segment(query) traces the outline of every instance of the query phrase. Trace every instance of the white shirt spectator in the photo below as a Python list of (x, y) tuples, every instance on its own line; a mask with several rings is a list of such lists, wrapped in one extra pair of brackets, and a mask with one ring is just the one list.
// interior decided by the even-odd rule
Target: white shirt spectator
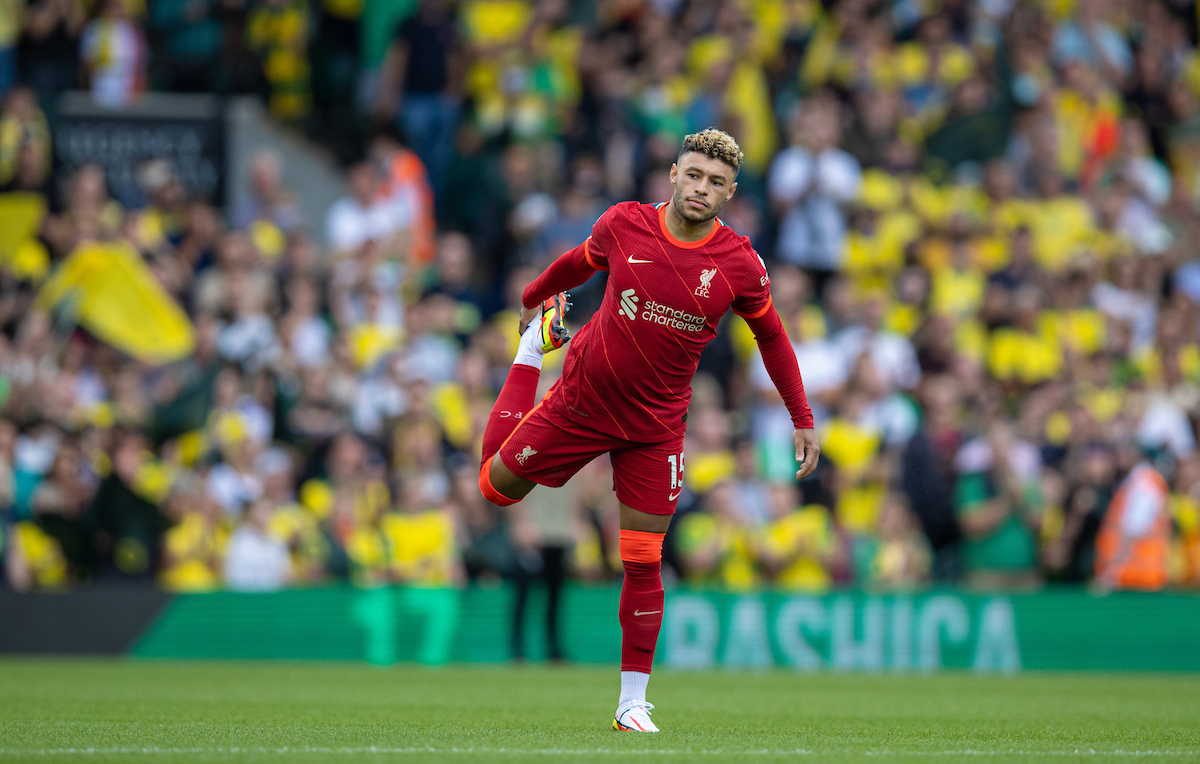
[(1150, 156), (1131, 157), (1126, 163), (1123, 170), (1123, 174), (1133, 185), (1147, 201), (1156, 207), (1160, 207), (1168, 202), (1171, 195), (1173, 182), (1170, 172), (1164, 164), (1155, 158)]
[(408, 409), (408, 393), (396, 384), (389, 375), (380, 375), (363, 381), (357, 389), (351, 414), (353, 425), (358, 432), (370, 436), (377, 436), (381, 434), (385, 420), (400, 416)]
[(239, 473), (227, 464), (222, 463), (213, 467), (208, 474), (207, 485), (208, 494), (221, 505), (227, 514), (236, 515), (242, 511), (243, 506), (260, 498), (262, 494), (262, 484), (255, 475)]
[(735, 498), (735, 504), (740, 511), (742, 518), (755, 527), (765, 524), (769, 518), (769, 500), (767, 487), (763, 481), (755, 480), (741, 480), (733, 484), (733, 491)]
[(1062, 23), (1056, 31), (1053, 43), (1052, 57), (1056, 63), (1063, 64), (1077, 61), (1093, 65), (1105, 63), (1122, 74), (1128, 74), (1133, 68), (1134, 58), (1128, 42), (1120, 33), (1105, 21), (1097, 19), (1091, 22), (1069, 21)]
[(223, 357), (241, 363), (248, 369), (253, 371), (276, 359), (279, 350), (273, 322), (265, 314), (252, 314), (239, 317), (222, 329), (217, 342), (218, 348)]
[[(824, 340), (815, 340), (803, 343), (792, 343), (815, 420), (819, 422), (826, 420), (827, 413), (816, 397), (821, 393), (842, 387), (848, 379), (849, 371), (842, 352), (834, 343)], [(756, 407), (753, 415), (752, 428), (758, 441), (769, 443), (781, 443), (789, 449), (792, 441), (793, 424), (786, 407), (781, 401), (774, 405), (761, 405)], [(763, 363), (760, 355), (756, 352), (750, 368), (750, 380), (759, 392), (775, 391), (775, 387)], [(769, 479), (783, 479), (785, 474), (768, 465), (767, 471)]]
[(1101, 282), (1094, 287), (1091, 295), (1093, 303), (1100, 311), (1116, 319), (1128, 322), (1132, 325), (1133, 343), (1134, 348), (1144, 347), (1153, 341), (1157, 318), (1157, 307), (1155, 301), (1136, 291), (1124, 290), (1109, 282)]
[(306, 368), (312, 368), (324, 366), (328, 359), (330, 344), (332, 337), (332, 333), (327, 323), (317, 316), (311, 316), (295, 327), (290, 338), (289, 347), (297, 364)]
[(458, 344), (450, 338), (430, 333), (415, 337), (409, 346), (409, 367), (413, 378), (435, 384), (451, 381), (456, 377), (460, 352)]
[(1149, 403), (1138, 428), (1138, 442), (1145, 447), (1167, 447), (1177, 459), (1185, 457), (1196, 451), (1196, 443), (1190, 422), (1186, 413), (1166, 396), (1161, 394), (1155, 394), (1150, 397)]
[(861, 168), (854, 156), (840, 149), (828, 149), (815, 156), (805, 147), (794, 146), (783, 151), (775, 158), (770, 170), (768, 190), (773, 203), (788, 205), (779, 228), (778, 251), (782, 259), (798, 266), (833, 271), (840, 264), (843, 242), (847, 227), (843, 206), (857, 196), (861, 182)]
[(1158, 484), (1148, 471), (1154, 469), (1147, 464), (1141, 464), (1134, 469), (1126, 480), (1125, 484), (1129, 491), (1126, 510), (1121, 519), (1120, 526), (1121, 533), (1127, 538), (1136, 539), (1144, 537), (1150, 533), (1161, 512), (1166, 509), (1165, 497), (1158, 488)]
[[(812, 340), (804, 343), (793, 343), (793, 347), (804, 382), (806, 393), (811, 396), (842, 387), (847, 381), (850, 367), (847, 365), (844, 352), (835, 343), (825, 340)], [(751, 379), (759, 391), (775, 389), (761, 357), (756, 351), (751, 369)]]
[(274, 591), (283, 588), (289, 580), (291, 563), (287, 547), (283, 541), (268, 534), (251, 524), (243, 523), (232, 534), (226, 554), (224, 573), (226, 582), (229, 588), (236, 591)]
[(864, 412), (863, 421), (868, 428), (881, 432), (886, 446), (890, 448), (901, 448), (915, 435), (920, 426), (920, 418), (916, 408), (908, 398), (898, 393), (869, 404)]
[(398, 231), (407, 228), (411, 221), (411, 210), (405, 197), (390, 201), (380, 201), (364, 206), (352, 197), (346, 196), (339, 199), (332, 204), (327, 214), (327, 237), (330, 244), (336, 251), (351, 251), (359, 248), (368, 241), (386, 242)]
[[(1017, 440), (1012, 442), (1007, 456), (1008, 466), (1016, 476), (1025, 482), (1032, 482), (1038, 478), (1042, 464), (1040, 452), (1036, 446), (1026, 441)], [(992, 445), (983, 437), (970, 440), (960, 448), (955, 458), (955, 468), (960, 473), (980, 473), (992, 469), (994, 457)]]
[[(863, 351), (869, 354), (872, 365), (889, 391), (913, 389), (920, 381), (921, 371), (917, 355), (910, 341), (904, 336), (888, 332), (874, 332), (863, 326), (856, 325), (847, 328), (835, 335), (834, 340), (845, 356), (845, 369), (852, 369)], [(807, 374), (805, 380), (807, 390)]]
[(248, 437), (260, 444), (266, 444), (270, 442), (274, 433), (274, 416), (262, 403), (252, 396), (248, 395), (242, 395), (233, 406), (242, 418)]
[(81, 58), (91, 69), (91, 90), (94, 101), (103, 106), (113, 108), (125, 106), (141, 88), (145, 77), (146, 49), (140, 29), (127, 19), (101, 17), (90, 22), (84, 30), (81, 40)]

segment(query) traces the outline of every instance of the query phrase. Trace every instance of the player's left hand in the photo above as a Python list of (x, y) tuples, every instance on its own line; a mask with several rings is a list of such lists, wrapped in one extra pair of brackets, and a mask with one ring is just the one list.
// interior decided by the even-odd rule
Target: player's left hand
[(797, 472), (797, 480), (804, 479), (813, 473), (817, 466), (820, 452), (817, 435), (815, 429), (799, 429), (794, 431), (794, 441), (796, 449), (796, 460), (802, 464)]
[(541, 312), (541, 306), (540, 304), (532, 308), (527, 308), (523, 307), (519, 315), (519, 321), (518, 330), (519, 334), (523, 334), (531, 321)]

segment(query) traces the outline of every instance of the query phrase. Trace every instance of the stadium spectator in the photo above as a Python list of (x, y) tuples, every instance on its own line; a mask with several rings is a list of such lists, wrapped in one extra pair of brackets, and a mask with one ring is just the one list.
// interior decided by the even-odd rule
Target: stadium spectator
[(955, 517), (954, 502), (955, 480), (954, 461), (963, 437), (960, 421), (960, 392), (957, 383), (951, 378), (940, 376), (927, 379), (922, 390), (924, 421), (904, 452), (902, 478), (904, 489), (934, 552), (933, 577), (937, 580), (955, 580), (959, 576), (961, 563), (959, 551), (960, 530)]
[(423, 265), (429, 262), (434, 254), (436, 232), (434, 196), (426, 167), (415, 151), (405, 146), (395, 131), (381, 127), (368, 142), (368, 150), (372, 161), (382, 167), (383, 179), (378, 191), (379, 198), (386, 203), (406, 206), (411, 212), (409, 257), (412, 262)]
[(39, 192), (43, 190), (50, 168), (50, 134), (45, 114), (39, 109), (34, 92), (24, 87), (15, 87), (8, 92), (0, 118), (0, 189), (15, 191)]
[(230, 536), (224, 559), (223, 575), (226, 586), (235, 591), (271, 591), (281, 589), (291, 578), (291, 563), (286, 543), (271, 533), (269, 528), (274, 510), (270, 502), (264, 499), (259, 499), (248, 505), (242, 520)]
[(231, 215), (231, 222), (234, 228), (244, 230), (259, 221), (271, 224), (283, 232), (289, 232), (304, 223), (294, 195), (284, 186), (281, 160), (278, 154), (269, 150), (259, 151), (253, 158), (249, 172), (248, 194), (235, 207)]
[(297, 123), (308, 116), (312, 107), (311, 66), (307, 53), (309, 30), (309, 17), (307, 4), (296, 0), (264, 0), (250, 9), (246, 22), (246, 47), (257, 54), (262, 79), (266, 81), (268, 109), (273, 116), (286, 123)]
[(1003, 423), (991, 429), (987, 440), (972, 440), (963, 445), (955, 458), (955, 467), (960, 474), (955, 490), (955, 508), (963, 537), (963, 561), (967, 584), (996, 589), (1027, 587), (1037, 583), (1038, 536), (1041, 528), (1039, 486), (1040, 460), (1033, 445), (1016, 439)]
[(571, 510), (579, 503), (578, 491), (583, 480), (573, 478), (560, 490), (542, 490), (534, 492), (533, 500), (522, 504), (512, 528), (512, 541), (516, 551), (515, 581), (517, 589), (513, 612), (512, 647), (514, 658), (521, 659), (526, 655), (525, 640), (529, 595), (533, 582), (544, 581), (546, 594), (545, 631), (548, 659), (559, 662), (566, 658), (559, 624), (561, 616), (564, 585), (567, 574), (568, 555), (574, 542), (575, 513)]
[(377, 168), (366, 162), (361, 162), (352, 167), (348, 174), (349, 195), (338, 200), (330, 207), (327, 220), (327, 239), (338, 258), (357, 253), (368, 241), (390, 254), (393, 250), (397, 234), (411, 224), (412, 212), (407, 196), (395, 200), (379, 198), (380, 180)]
[(145, 36), (140, 26), (131, 18), (125, 0), (105, 0), (102, 14), (88, 23), (82, 33), (80, 55), (84, 79), (88, 84), (96, 103), (108, 107), (121, 107), (127, 105), (146, 88), (147, 56)]
[(833, 273), (842, 264), (842, 249), (847, 226), (844, 206), (856, 197), (861, 181), (861, 171), (857, 160), (849, 153), (839, 148), (840, 136), (841, 106), (831, 95), (820, 95), (797, 107), (792, 119), (792, 146), (779, 154), (772, 163), (769, 184), (771, 200), (780, 218), (779, 255), (781, 260), (806, 268), (824, 277)]
[[(450, 4), (444, 0), (421, 0), (417, 11), (401, 24), (383, 62), (378, 96), (373, 109), (380, 115), (397, 120), (426, 167), (430, 168), (434, 191), (440, 197), (443, 191), (440, 182), (449, 164), (455, 125), (459, 117), (459, 101), (463, 63), (459, 29)], [(476, 18), (487, 14), (487, 3), (477, 3), (466, 10), (478, 10)], [(502, 16), (505, 9), (496, 8)]]
[(1108, 508), (1096, 538), (1096, 582), (1103, 589), (1159, 590), (1169, 582), (1168, 560), (1171, 528), (1168, 486), (1162, 475), (1145, 459), (1136, 463), (1122, 481)]
[(878, 542), (870, 552), (867, 574), (858, 579), (868, 588), (910, 590), (927, 582), (930, 574), (931, 558), (928, 543), (919, 528), (919, 524), (910, 510), (903, 494), (891, 493), (884, 502), (878, 520)]
[(23, 0), (7, 0), (0, 9), (0, 97), (7, 94), (8, 90), (16, 83), (18, 74), (18, 44), (24, 20), (25, 9)]
[(821, 505), (799, 505), (799, 496), (793, 485), (774, 483), (770, 490), (771, 513), (769, 523), (764, 531), (759, 560), (768, 580), (783, 590), (816, 593), (824, 592), (832, 586), (836, 570), (842, 562), (842, 552), (830, 512)]
[(681, 561), (685, 580), (690, 584), (700, 586), (713, 586), (736, 590), (752, 589), (761, 579), (761, 573), (755, 557), (759, 544), (757, 536), (759, 529), (744, 518), (735, 503), (732, 482), (721, 477), (707, 492), (703, 500), (701, 511), (684, 514), (673, 537)]
[(36, 0), (27, 6), (24, 19), (24, 30), (17, 56), (21, 81), (29, 85), (35, 92), (42, 108), (51, 113), (54, 109), (54, 101), (62, 91), (76, 87), (79, 79), (79, 40), (87, 20), (87, 10), (82, 0)]
[(216, 90), (220, 84), (216, 79), (221, 70), (218, 64), (221, 52), (223, 31), (220, 15), (221, 11), (219, 0), (160, 0), (149, 5), (148, 27), (163, 36), (162, 48), (163, 62), (166, 66), (166, 87), (171, 90), (185, 92), (207, 92)]

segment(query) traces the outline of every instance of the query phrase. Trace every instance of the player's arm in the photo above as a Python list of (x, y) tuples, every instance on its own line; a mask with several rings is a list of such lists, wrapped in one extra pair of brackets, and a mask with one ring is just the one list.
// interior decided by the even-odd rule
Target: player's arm
[(796, 477), (801, 480), (811, 474), (817, 466), (820, 450), (814, 426), (814, 419), (806, 397), (801, 376), (791, 342), (773, 305), (769, 303), (759, 316), (744, 317), (753, 332), (766, 369), (790, 414), (795, 429), (794, 438), (797, 460), (801, 464)]
[(519, 325), (521, 332), (535, 315), (542, 302), (553, 295), (572, 289), (584, 283), (599, 269), (589, 257), (590, 238), (583, 243), (561, 255), (525, 288), (522, 297), (522, 308)]
[(586, 282), (596, 271), (608, 270), (607, 252), (611, 244), (611, 220), (615, 208), (610, 208), (593, 226), (592, 234), (584, 242), (560, 256), (537, 278), (526, 287), (523, 293), (520, 326), (522, 331), (543, 301), (557, 294), (574, 288)]
[(808, 404), (794, 350), (773, 303), (770, 292), (770, 281), (764, 261), (744, 243), (745, 251), (752, 256), (732, 305), (733, 311), (745, 320), (753, 332), (766, 370), (789, 412), (795, 428), (794, 439), (797, 461), (802, 463), (796, 477), (802, 479), (811, 475), (817, 466), (820, 450), (815, 430), (812, 412)]
[(598, 270), (607, 270), (606, 266), (601, 268), (589, 251), (591, 237), (583, 243), (561, 255), (525, 288), (522, 297), (523, 307), (530, 308), (539, 305), (546, 299), (556, 294), (576, 287), (584, 283)]

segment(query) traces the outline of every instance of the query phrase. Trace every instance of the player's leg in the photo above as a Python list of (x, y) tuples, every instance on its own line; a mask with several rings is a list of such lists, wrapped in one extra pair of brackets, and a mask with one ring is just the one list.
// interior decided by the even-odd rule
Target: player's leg
[(577, 424), (568, 415), (562, 401), (571, 392), (561, 388), (555, 388), (522, 418), (494, 454), (490, 455), (480, 472), (479, 484), (484, 497), (493, 503), (502, 506), (516, 504), (538, 484), (553, 487), (561, 486), (590, 461), (623, 442), (608, 435)]
[(541, 315), (530, 322), (520, 338), (515, 359), (491, 412), (483, 436), (480, 487), (485, 497), (497, 504), (510, 504), (523, 498), (533, 487), (534, 482), (518, 478), (506, 469), (498, 470), (493, 467), (503, 467), (503, 462), (491, 459), (520, 422), (533, 409), (544, 353), (564, 345), (570, 337), (562, 320), (568, 305), (565, 294), (559, 294), (543, 303)]
[(649, 719), (649, 710), (654, 707), (645, 700), (658, 636), (662, 626), (665, 600), (661, 574), (662, 546), (682, 483), (681, 445), (678, 441), (613, 453), (614, 481), (620, 501), (620, 556), (625, 570), (618, 613), (622, 630), (621, 691), (613, 726), (615, 730), (657, 732), (659, 728)]
[(515, 475), (507, 466), (502, 459), (493, 454), (486, 458), (481, 468), (479, 482), (482, 494), (489, 501), (499, 506), (507, 506), (519, 502), (537, 485), (534, 481)]
[(618, 613), (622, 631), (621, 672), (621, 690), (614, 722), (614, 730), (655, 732), (659, 729), (650, 721), (648, 712), (653, 706), (646, 702), (646, 692), (652, 667), (656, 644), (663, 620), (664, 596), (661, 574), (662, 546), (672, 516), (641, 512), (621, 502), (619, 550), (624, 570), (624, 575)]

